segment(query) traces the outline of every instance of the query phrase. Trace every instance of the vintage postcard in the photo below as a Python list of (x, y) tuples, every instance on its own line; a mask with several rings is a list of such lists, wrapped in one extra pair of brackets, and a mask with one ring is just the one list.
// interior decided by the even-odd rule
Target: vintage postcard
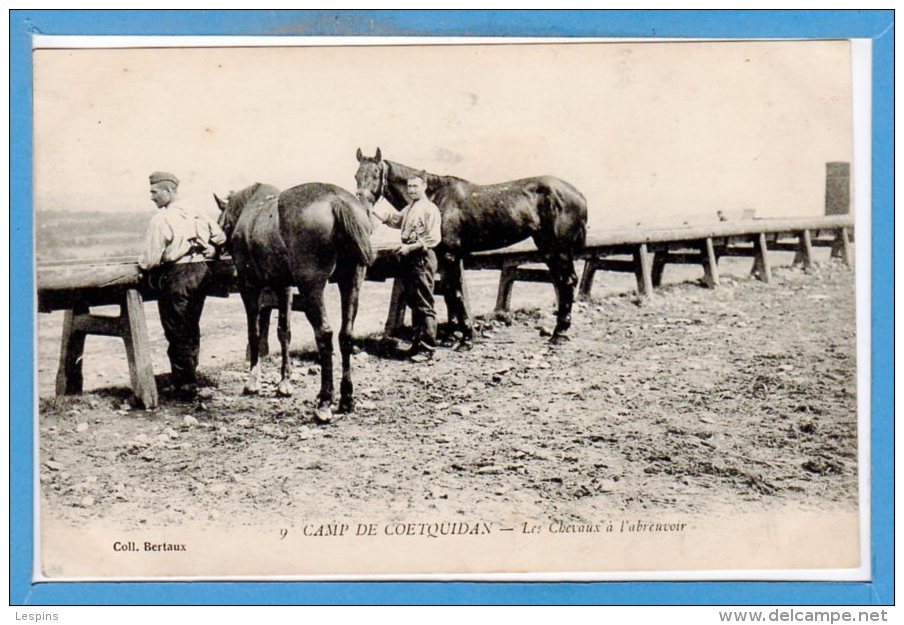
[(135, 38), (126, 45), (37, 37), (34, 52), (34, 210), (37, 289), (36, 566), (43, 580), (182, 579), (868, 579), (868, 304), (856, 292), (868, 290), (868, 226), (867, 177), (859, 178), (857, 76), (869, 72), (852, 41), (331, 41), (319, 46), (288, 38), (278, 46), (237, 40), (210, 45)]

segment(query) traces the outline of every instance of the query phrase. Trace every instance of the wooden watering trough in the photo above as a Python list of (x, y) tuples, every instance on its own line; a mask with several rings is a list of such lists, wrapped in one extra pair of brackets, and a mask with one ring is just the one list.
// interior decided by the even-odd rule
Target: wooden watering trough
[[(752, 219), (673, 228), (637, 228), (590, 233), (580, 257), (585, 263), (578, 296), (589, 298), (597, 271), (632, 272), (636, 276), (638, 293), (648, 297), (660, 283), (667, 264), (696, 264), (702, 266), (706, 285), (712, 289), (719, 285), (718, 258), (725, 256), (754, 257), (753, 272), (766, 283), (771, 279), (768, 251), (795, 251), (795, 261), (807, 269), (812, 263), (812, 247), (829, 246), (849, 267), (852, 263), (853, 218), (848, 215), (786, 219)], [(89, 334), (120, 337), (125, 343), (132, 389), (138, 401), (148, 410), (157, 406), (158, 398), (150, 354), (143, 302), (157, 299), (154, 291), (143, 284), (134, 258), (114, 258), (104, 260), (39, 263), (37, 267), (37, 306), (38, 312), (65, 311), (56, 388), (57, 395), (81, 393), (85, 337)], [(529, 266), (543, 261), (532, 242), (524, 242), (504, 249), (473, 254), (464, 261), (465, 270), (501, 270), (495, 310), (508, 311), (513, 287), (516, 281), (550, 282), (548, 270)], [(395, 280), (384, 332), (388, 337), (396, 334), (404, 321), (405, 311), (397, 261), (391, 248), (378, 248), (376, 261), (368, 271), (367, 280), (378, 281)], [(215, 277), (208, 295), (224, 297), (235, 291), (235, 273), (229, 258), (210, 261)], [(119, 305), (118, 316), (92, 314), (91, 307)], [(465, 304), (470, 315), (467, 287), (464, 281)]]

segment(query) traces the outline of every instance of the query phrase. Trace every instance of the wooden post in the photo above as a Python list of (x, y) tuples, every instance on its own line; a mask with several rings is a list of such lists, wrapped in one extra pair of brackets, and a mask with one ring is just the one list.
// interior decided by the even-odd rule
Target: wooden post
[(767, 283), (771, 282), (771, 271), (768, 258), (768, 249), (765, 234), (761, 233), (754, 238), (755, 261), (751, 273), (757, 276), (758, 279)]
[(499, 285), (497, 293), (497, 298), (494, 312), (498, 313), (503, 312), (508, 312), (510, 307), (512, 290), (515, 279), (517, 273), (518, 265), (512, 264), (505, 264), (501, 272)]
[(848, 228), (842, 227), (837, 230), (836, 240), (832, 248), (832, 257), (840, 257), (847, 267), (851, 267), (853, 263), (852, 253)]
[(125, 300), (121, 306), (120, 320), (122, 335), (126, 350), (132, 389), (136, 397), (145, 409), (153, 409), (157, 407), (158, 397), (156, 385), (151, 358), (147, 328), (141, 296), (137, 290), (129, 289), (125, 295)]
[(461, 278), (461, 284), (462, 302), (464, 313), (470, 323), (473, 323), (472, 309), (471, 306), (470, 293), (467, 280), (465, 274), (463, 258), (459, 262), (459, 274)]
[(634, 252), (635, 273), (637, 282), (638, 293), (642, 296), (649, 297), (653, 295), (652, 271), (652, 264), (647, 244), (644, 243), (637, 246)]
[(136, 289), (127, 289), (121, 299), (119, 316), (92, 315), (87, 305), (80, 303), (65, 312), (60, 361), (56, 382), (56, 395), (77, 394), (83, 391), (82, 361), (86, 335), (94, 335), (120, 337), (125, 344), (131, 387), (135, 396), (145, 409), (156, 408), (158, 401), (157, 390), (150, 353), (148, 334), (141, 295)]
[(662, 251), (656, 252), (655, 251), (653, 261), (651, 278), (653, 287), (657, 287), (661, 286), (663, 276), (665, 267), (668, 262), (668, 257), (669, 253), (667, 249)]
[(720, 279), (718, 269), (718, 260), (715, 254), (712, 238), (706, 238), (701, 245), (701, 258), (704, 270), (704, 279), (708, 288), (715, 288), (720, 284)]
[(74, 308), (65, 311), (61, 343), (60, 359), (56, 379), (55, 390), (57, 395), (80, 394), (83, 389), (82, 359), (84, 352), (86, 333), (77, 328), (77, 318), (88, 313), (88, 307), (78, 303)]
[(590, 299), (595, 275), (599, 267), (598, 264), (598, 258), (587, 258), (585, 261), (579, 288), (579, 293), (578, 297), (579, 301), (585, 301)]
[(811, 269), (813, 265), (813, 250), (811, 236), (809, 230), (805, 229), (799, 235), (799, 246), (793, 262), (794, 265), (801, 263), (804, 270), (807, 271)]
[(389, 338), (397, 335), (404, 323), (406, 311), (406, 304), (404, 300), (404, 286), (401, 278), (397, 277), (393, 279), (393, 285), (388, 314), (384, 327), (384, 338)]

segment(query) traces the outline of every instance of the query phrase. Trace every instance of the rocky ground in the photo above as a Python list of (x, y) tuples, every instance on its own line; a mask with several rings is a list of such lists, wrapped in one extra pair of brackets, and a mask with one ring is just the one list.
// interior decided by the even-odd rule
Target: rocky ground
[[(307, 329), (298, 328), (293, 356), (295, 396), (276, 398), (277, 360), (267, 360), (263, 394), (244, 397), (243, 320), (237, 300), (219, 301), (208, 310), (203, 373), (208, 384), (199, 402), (181, 403), (165, 395), (156, 412), (130, 408), (119, 346), (104, 344), (112, 364), (108, 370), (89, 339), (91, 392), (79, 397), (50, 397), (58, 338), (48, 320), (39, 320), (40, 478), (42, 513), (70, 524), (103, 518), (125, 528), (199, 522), (235, 522), (379, 514), (388, 519), (433, 513), (493, 518), (508, 511), (582, 521), (606, 512), (657, 509), (700, 514), (717, 507), (763, 510), (771, 506), (857, 507), (857, 463), (854, 273), (828, 258), (810, 273), (779, 267), (770, 285), (746, 277), (746, 270), (723, 276), (723, 286), (711, 292), (690, 281), (667, 285), (650, 301), (601, 289), (592, 301), (576, 305), (571, 343), (551, 348), (539, 334), (552, 327), (551, 289), (544, 285), (518, 285), (516, 292), (544, 305), (526, 305), (506, 319), (480, 318), (479, 342), (470, 354), (443, 350), (432, 364), (420, 365), (384, 357), (366, 337), (353, 361), (358, 411), (322, 426), (310, 414), (320, 377)], [(369, 336), (380, 327), (383, 303), (370, 314), (363, 305), (360, 332)], [(478, 292), (477, 310), (491, 309), (493, 284)], [(153, 346), (158, 360), (163, 352), (159, 336)]]

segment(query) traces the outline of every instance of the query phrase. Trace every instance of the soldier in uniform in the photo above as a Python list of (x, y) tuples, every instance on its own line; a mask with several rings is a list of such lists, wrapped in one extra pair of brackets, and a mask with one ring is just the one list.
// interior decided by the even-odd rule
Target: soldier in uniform
[(177, 394), (185, 398), (193, 397), (197, 392), (197, 370), (200, 340), (200, 319), (204, 304), (209, 269), (205, 261), (216, 256), (218, 247), (225, 243), (226, 237), (218, 225), (207, 218), (185, 209), (175, 203), (179, 181), (175, 175), (165, 172), (154, 172), (150, 177), (150, 197), (159, 210), (150, 220), (143, 250), (138, 262), (139, 268), (151, 277), (151, 284), (159, 290), (158, 305), (161, 322), (167, 340), (173, 387)]
[(411, 202), (400, 211), (388, 211), (377, 216), (387, 225), (400, 230), (402, 244), (396, 251), (400, 257), (402, 268), (402, 276), (407, 301), (412, 310), (414, 337), (408, 356), (417, 363), (432, 359), (436, 346), (437, 323), (433, 294), (437, 260), (434, 248), (441, 242), (441, 215), (438, 207), (426, 197), (426, 182), (422, 176), (413, 176), (407, 182), (407, 192)]

